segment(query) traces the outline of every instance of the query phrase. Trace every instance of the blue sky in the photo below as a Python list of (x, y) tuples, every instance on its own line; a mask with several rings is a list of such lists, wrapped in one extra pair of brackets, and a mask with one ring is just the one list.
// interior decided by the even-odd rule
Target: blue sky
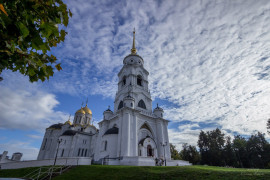
[(1, 73), (5, 80), (0, 83), (0, 151), (8, 150), (10, 155), (14, 152), (20, 151), (24, 153), (23, 159), (35, 159), (37, 155), (46, 127), (55, 123), (64, 122), (80, 108), (81, 104), (88, 98), (88, 105), (92, 111), (95, 124), (102, 119), (102, 112), (112, 105), (117, 88), (117, 74), (122, 66), (123, 58), (130, 53), (133, 27), (136, 27), (136, 44), (138, 54), (144, 58), (146, 68), (150, 73), (149, 77), (151, 94), (154, 100), (153, 107), (158, 103), (165, 109), (165, 118), (171, 121), (169, 125), (169, 140), (180, 148), (182, 143), (196, 144), (200, 130), (208, 131), (220, 127), (227, 136), (236, 133), (246, 136), (258, 131), (266, 133), (266, 122), (270, 115), (270, 2), (266, 0), (219, 0), (215, 1), (207, 0), (134, 1), (65, 1), (73, 14), (67, 29), (68, 34), (64, 43), (53, 49), (52, 53), (58, 58), (64, 70), (56, 73), (48, 82), (29, 83), (27, 77), (8, 71)]

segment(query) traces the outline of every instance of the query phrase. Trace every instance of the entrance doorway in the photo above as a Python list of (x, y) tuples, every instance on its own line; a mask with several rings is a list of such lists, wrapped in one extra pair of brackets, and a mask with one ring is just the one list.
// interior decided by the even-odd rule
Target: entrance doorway
[(149, 157), (153, 157), (154, 155), (153, 149), (150, 144), (149, 146), (148, 144), (147, 149), (147, 156)]

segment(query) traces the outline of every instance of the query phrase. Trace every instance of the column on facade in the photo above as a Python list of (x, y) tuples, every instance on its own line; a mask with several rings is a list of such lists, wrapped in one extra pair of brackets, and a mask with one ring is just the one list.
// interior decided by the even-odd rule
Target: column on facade
[(130, 130), (131, 130), (130, 134), (131, 138), (130, 147), (130, 156), (138, 156), (138, 142), (137, 131), (137, 127), (138, 117), (133, 113), (131, 117), (130, 126)]
[(130, 113), (128, 112), (124, 112), (122, 122), (122, 126), (121, 143), (121, 156), (129, 156), (130, 152)]
[(157, 136), (157, 143), (156, 141), (157, 145), (158, 153), (158, 157), (160, 157), (164, 156), (163, 150), (164, 150), (162, 146), (161, 147), (161, 143), (164, 143), (165, 139), (164, 138), (164, 131), (163, 122), (161, 120), (157, 120), (157, 133), (158, 131)]
[(167, 146), (165, 147), (166, 151), (165, 149), (166, 153), (166, 159), (171, 159), (170, 147), (168, 133), (168, 122), (164, 121), (163, 120), (164, 125), (163, 129), (164, 128), (165, 135), (164, 133), (165, 142), (167, 142)]

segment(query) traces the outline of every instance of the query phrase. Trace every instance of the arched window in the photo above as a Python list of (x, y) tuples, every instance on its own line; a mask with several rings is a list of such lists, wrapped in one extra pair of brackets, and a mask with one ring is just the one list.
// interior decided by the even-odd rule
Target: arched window
[(120, 101), (118, 108), (118, 110), (122, 108), (123, 108), (123, 101)]
[(142, 78), (139, 74), (137, 77), (137, 85), (142, 86)]
[(78, 155), (76, 156), (80, 156), (80, 153), (81, 149), (79, 147), (78, 151)]
[(138, 107), (145, 109), (146, 109), (146, 106), (143, 100), (140, 100), (138, 104)]
[(104, 151), (108, 150), (107, 149), (107, 141), (105, 141), (104, 146)]
[(126, 85), (126, 76), (124, 76), (122, 80), (122, 86)]
[(141, 126), (140, 130), (141, 129), (144, 129), (142, 128), (146, 129), (152, 133), (152, 132), (149, 126), (145, 123)]
[(84, 149), (82, 149), (81, 155), (82, 157), (84, 153)]
[(61, 157), (63, 157), (64, 153), (64, 149), (62, 149)]

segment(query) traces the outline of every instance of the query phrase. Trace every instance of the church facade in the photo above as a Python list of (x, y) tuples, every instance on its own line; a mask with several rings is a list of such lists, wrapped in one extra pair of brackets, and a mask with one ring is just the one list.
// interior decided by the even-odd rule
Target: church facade
[(55, 158), (56, 154), (58, 158), (65, 157), (91, 157), (96, 162), (106, 162), (107, 164), (124, 165), (155, 165), (155, 158), (163, 158), (170, 162), (171, 158), (168, 134), (168, 120), (163, 118), (163, 109), (158, 106), (152, 110), (152, 101), (148, 85), (149, 85), (148, 78), (149, 73), (144, 67), (144, 61), (142, 57), (137, 54), (135, 46), (135, 32), (134, 30), (132, 48), (130, 54), (124, 58), (122, 68), (118, 74), (118, 89), (115, 98), (113, 111), (109, 108), (103, 112), (103, 120), (98, 123), (99, 129), (92, 125), (92, 112), (87, 105), (79, 109), (75, 114), (73, 122), (69, 120), (62, 124), (55, 124), (46, 129), (43, 141), (38, 156), (37, 160), (50, 159)]

